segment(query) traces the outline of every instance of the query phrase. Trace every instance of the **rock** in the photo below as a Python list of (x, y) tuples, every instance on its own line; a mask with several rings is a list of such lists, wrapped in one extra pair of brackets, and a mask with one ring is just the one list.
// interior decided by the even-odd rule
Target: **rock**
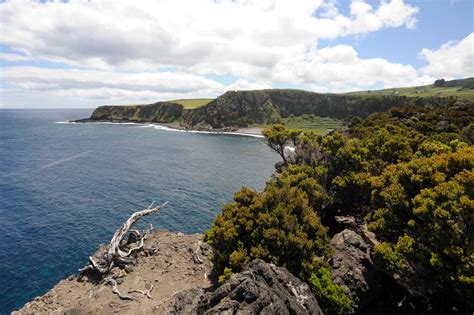
[(276, 163), (275, 164), (274, 166), (276, 170), (278, 173), (281, 173), (287, 170), (288, 168), (288, 166), (285, 162), (281, 161)]
[(331, 244), (334, 249), (334, 253), (332, 257), (332, 269), (331, 273), (334, 283), (347, 287), (349, 290), (350, 296), (357, 308), (361, 308), (368, 304), (375, 299), (376, 299), (382, 290), (381, 278), (381, 274), (376, 270), (370, 257), (370, 251), (372, 244), (364, 239), (363, 237), (352, 230), (346, 229), (341, 232), (335, 234), (331, 240)]
[(334, 218), (336, 223), (345, 228), (346, 228), (353, 229), (351, 230), (357, 229), (358, 225), (354, 217), (350, 216), (335, 216)]
[(258, 259), (250, 263), (243, 272), (235, 274), (221, 286), (211, 292), (205, 292), (201, 289), (192, 289), (179, 292), (175, 294), (174, 299), (167, 311), (170, 314), (323, 314), (314, 295), (312, 294), (308, 285), (297, 278), (285, 269)]

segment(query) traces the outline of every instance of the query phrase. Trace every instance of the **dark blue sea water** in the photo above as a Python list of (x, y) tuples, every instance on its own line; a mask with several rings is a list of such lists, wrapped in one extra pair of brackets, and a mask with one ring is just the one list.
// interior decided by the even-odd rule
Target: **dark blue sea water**
[(232, 200), (233, 193), (243, 186), (261, 189), (271, 174), (277, 157), (265, 145), (262, 139), (241, 136), (198, 134), (161, 130), (134, 125), (60, 124), (55, 122), (90, 116), (90, 110), (0, 110), (0, 280), (0, 313), (5, 314), (19, 307), (36, 296), (44, 293), (61, 279), (73, 273), (85, 264), (88, 256), (94, 252), (99, 244), (109, 241), (115, 229), (135, 211), (145, 208), (154, 200), (158, 202), (170, 201), (170, 205), (155, 215), (142, 220), (152, 223), (158, 228), (191, 233), (205, 231), (223, 204)]

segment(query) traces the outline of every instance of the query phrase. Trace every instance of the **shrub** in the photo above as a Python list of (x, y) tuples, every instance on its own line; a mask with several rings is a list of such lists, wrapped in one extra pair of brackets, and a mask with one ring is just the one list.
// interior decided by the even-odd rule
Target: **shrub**
[(429, 158), (417, 159), (388, 167), (384, 173), (373, 181), (372, 203), (375, 209), (368, 217), (370, 228), (382, 242), (374, 250), (374, 259), (382, 269), (401, 278), (403, 282), (410, 286), (411, 290), (424, 297), (440, 294), (440, 290), (448, 290), (453, 298), (461, 300), (474, 295), (474, 255), (473, 251), (474, 235), (472, 228), (474, 224), (474, 173), (472, 169), (474, 164), (474, 148), (470, 147), (454, 153), (435, 155)]
[(263, 193), (259, 193), (247, 188), (243, 189), (235, 194), (235, 202), (225, 205), (221, 214), (217, 216), (210, 230), (206, 232), (206, 239), (213, 248), (213, 258), (216, 270), (220, 275), (227, 266), (236, 272), (243, 269), (251, 260), (259, 258), (277, 265), (286, 267), (289, 271), (303, 278), (311, 271), (321, 265), (325, 265), (331, 253), (331, 249), (325, 227), (321, 225), (319, 218), (316, 213), (308, 204), (307, 194), (297, 187), (291, 187), (289, 182), (280, 187), (274, 182), (270, 182)]
[(322, 267), (317, 272), (312, 274), (309, 280), (312, 290), (320, 304), (322, 309), (325, 314), (351, 314), (354, 312), (352, 302), (348, 296), (348, 292), (346, 288), (336, 285), (332, 281), (330, 271), (326, 268)]
[(258, 258), (277, 265), (285, 267), (304, 281), (309, 282), (319, 301), (329, 314), (335, 314), (346, 313), (352, 309), (350, 300), (346, 291), (332, 282), (328, 267), (328, 260), (333, 252), (325, 228), (321, 223), (317, 214), (310, 206), (308, 202), (308, 194), (312, 194), (314, 199), (319, 198), (318, 183), (296, 167), (292, 169), (294, 173), (284, 172), (282, 181), (277, 182), (271, 181), (262, 194), (247, 188), (243, 189), (235, 194), (234, 202), (223, 207), (222, 214), (217, 216), (210, 230), (206, 232), (205, 239), (213, 248), (213, 258), (215, 269), (220, 276), (218, 282), (223, 282), (230, 276), (232, 271), (239, 272), (252, 260)]

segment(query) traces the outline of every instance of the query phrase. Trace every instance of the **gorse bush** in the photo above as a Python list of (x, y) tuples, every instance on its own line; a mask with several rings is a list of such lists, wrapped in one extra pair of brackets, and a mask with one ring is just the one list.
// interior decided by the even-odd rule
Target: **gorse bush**
[(423, 296), (454, 290), (458, 296), (472, 297), (474, 293), (474, 230), (474, 149), (471, 147), (452, 153), (438, 155), (428, 158), (417, 159), (388, 167), (380, 177), (374, 178), (373, 183), (372, 202), (375, 209), (368, 217), (369, 226), (382, 242), (375, 247), (374, 258), (384, 269), (396, 275), (409, 283), (411, 289)]
[[(474, 116), (474, 105), (454, 102), (452, 106), (399, 107), (388, 112), (349, 120), (347, 129), (322, 136), (307, 131), (289, 130), (279, 124), (263, 132), (270, 146), (283, 157), (288, 167), (268, 183), (264, 191), (260, 192), (245, 188), (235, 194), (234, 202), (226, 205), (205, 236), (213, 248), (213, 258), (216, 270), (223, 280), (233, 272), (238, 272), (253, 259), (258, 258), (285, 267), (310, 285), (324, 311), (329, 314), (343, 314), (352, 312), (352, 304), (345, 289), (333, 283), (330, 274), (331, 247), (328, 234), (335, 226), (335, 215), (352, 215), (358, 223), (366, 221), (380, 242), (373, 248), (372, 257), (376, 265), (411, 296), (422, 297), (428, 311), (438, 297), (442, 295), (446, 310), (452, 306), (462, 310), (473, 308), (474, 284), (474, 172), (474, 150), (472, 146), (472, 123)], [(285, 145), (295, 145), (295, 155), (289, 160), (284, 155)]]
[(317, 299), (322, 302), (322, 307), (327, 313), (334, 314), (352, 314), (354, 311), (351, 300), (349, 299), (347, 289), (336, 285), (332, 282), (330, 270), (322, 266), (317, 272), (312, 274), (309, 280), (309, 282), (313, 289), (312, 289)]
[(217, 216), (211, 229), (206, 232), (206, 238), (214, 249), (214, 256), (215, 268), (220, 275), (226, 266), (234, 272), (240, 271), (253, 259), (259, 258), (286, 268), (297, 275), (303, 276), (322, 265), (326, 265), (326, 260), (331, 256), (331, 250), (325, 227), (321, 225), (319, 218), (315, 212), (308, 204), (307, 195), (300, 189), (286, 184), (279, 188), (275, 182), (271, 182), (262, 194), (246, 188), (236, 193), (234, 198), (235, 202), (224, 206), (222, 214)]
[(217, 216), (211, 229), (206, 232), (206, 239), (214, 249), (213, 255), (216, 271), (221, 274), (220, 281), (224, 281), (231, 272), (241, 271), (251, 260), (259, 258), (277, 265), (286, 267), (292, 273), (307, 281), (314, 278), (325, 286), (314, 287), (313, 291), (318, 295), (321, 307), (331, 314), (345, 313), (352, 308), (350, 300), (347, 296), (347, 292), (333, 283), (329, 275), (325, 274), (323, 278), (320, 277), (320, 269), (328, 267), (328, 260), (332, 252), (326, 230), (315, 211), (309, 206), (307, 193), (298, 186), (303, 186), (309, 191), (317, 192), (311, 188), (314, 183), (306, 178), (297, 175), (286, 174), (284, 181), (278, 183), (274, 181), (270, 182), (262, 194), (249, 189), (245, 188), (235, 194), (234, 202), (223, 207), (222, 214)]

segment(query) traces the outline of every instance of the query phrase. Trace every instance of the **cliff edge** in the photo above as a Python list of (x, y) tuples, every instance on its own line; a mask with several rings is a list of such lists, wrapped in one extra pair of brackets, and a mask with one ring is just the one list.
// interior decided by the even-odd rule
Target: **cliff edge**
[[(170, 314), (293, 314), (323, 314), (309, 286), (283, 268), (258, 260), (251, 262), (243, 272), (235, 274), (222, 285), (214, 284), (209, 277), (212, 270), (209, 246), (201, 241), (202, 235), (198, 234), (189, 235), (162, 231), (158, 231), (148, 236), (143, 248), (136, 256), (136, 263), (123, 269), (116, 268), (112, 270), (117, 283), (117, 290), (128, 299), (120, 298), (111, 286), (103, 281), (98, 283), (89, 282), (76, 276), (63, 280), (43, 296), (38, 297), (11, 314)], [(95, 256), (99, 256), (106, 247), (101, 245)]]

